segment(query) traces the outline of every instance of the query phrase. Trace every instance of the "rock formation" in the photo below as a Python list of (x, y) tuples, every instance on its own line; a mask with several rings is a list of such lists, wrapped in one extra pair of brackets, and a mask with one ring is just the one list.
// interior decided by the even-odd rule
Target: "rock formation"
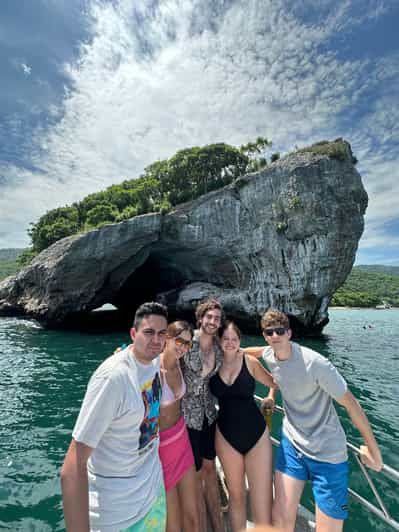
[(221, 299), (228, 315), (236, 319), (246, 332), (259, 332), (259, 317), (269, 305), (281, 309), (290, 315), (294, 327), (306, 333), (318, 333), (328, 321), (328, 304), (333, 293), (344, 281), (352, 268), (359, 239), (363, 230), (363, 217), (367, 204), (367, 195), (354, 165), (349, 144), (338, 140), (341, 157), (304, 150), (287, 156), (259, 172), (242, 177), (222, 189), (209, 193), (166, 214), (147, 214), (58, 241), (35, 258), (33, 262), (16, 276), (0, 283), (0, 315), (24, 314), (37, 319), (48, 326), (58, 326), (108, 302), (131, 314), (140, 302), (157, 298), (169, 306), (172, 316), (192, 317), (196, 304), (209, 295)]

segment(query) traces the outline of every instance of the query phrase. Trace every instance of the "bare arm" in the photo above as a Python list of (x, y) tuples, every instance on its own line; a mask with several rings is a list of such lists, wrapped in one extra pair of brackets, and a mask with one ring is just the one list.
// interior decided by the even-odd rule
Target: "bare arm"
[(379, 447), (375, 439), (373, 432), (363, 409), (357, 400), (349, 390), (337, 401), (337, 402), (346, 409), (353, 423), (362, 435), (366, 445), (360, 446), (361, 456), (361, 460), (369, 467), (377, 471), (380, 471), (383, 465), (382, 458)]
[(272, 376), (262, 365), (257, 359), (250, 355), (246, 357), (247, 364), (251, 373), (255, 380), (268, 387), (269, 388), (275, 388), (276, 386)]
[(252, 356), (256, 358), (261, 358), (262, 356), (263, 351), (265, 347), (263, 346), (258, 346), (254, 347), (249, 347), (243, 348), (243, 351), (247, 354)]
[[(243, 351), (248, 355), (249, 355), (248, 359), (251, 365), (251, 359), (255, 363), (257, 363), (253, 365), (258, 368), (251, 371), (255, 379), (263, 384), (269, 388), (269, 392), (267, 396), (262, 400), (261, 405), (261, 409), (263, 410), (267, 408), (274, 410), (275, 404), (275, 399), (277, 391), (277, 387), (270, 373), (256, 360), (252, 357), (261, 358), (265, 346), (260, 346), (258, 347), (252, 347), (244, 348)], [(256, 371), (262, 371), (272, 379), (274, 385), (271, 385), (263, 381), (261, 377), (257, 376)]]
[(73, 439), (66, 454), (61, 471), (61, 484), (65, 523), (67, 532), (89, 532), (89, 514), (88, 491), (87, 462), (93, 449), (85, 444), (78, 442)]
[(275, 399), (277, 392), (277, 388), (269, 388), (269, 392), (267, 396), (265, 396), (261, 402), (261, 410), (263, 411), (269, 409), (273, 410), (274, 412), (275, 404)]
[(246, 357), (251, 368), (250, 370), (255, 380), (263, 384), (269, 388), (269, 392), (267, 396), (261, 401), (261, 409), (263, 413), (269, 409), (274, 412), (275, 402), (275, 395), (277, 390), (277, 386), (270, 372), (266, 370), (260, 362), (256, 359), (250, 355)]

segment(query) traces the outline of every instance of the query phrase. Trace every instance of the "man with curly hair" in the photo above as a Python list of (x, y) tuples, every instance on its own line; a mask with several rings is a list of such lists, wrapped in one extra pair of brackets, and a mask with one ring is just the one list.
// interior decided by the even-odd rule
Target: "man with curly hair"
[(223, 319), (223, 310), (220, 302), (214, 299), (210, 299), (197, 306), (196, 311), (197, 329), (194, 334), (192, 347), (182, 361), (182, 369), (187, 388), (186, 394), (182, 399), (182, 408), (193, 451), (198, 478), (198, 494), (200, 513), (201, 530), (206, 530), (206, 506), (208, 509), (214, 532), (220, 532), (224, 530), (223, 525), (215, 464), (216, 453), (215, 448), (216, 411), (214, 398), (210, 392), (209, 385), (210, 378), (218, 371), (223, 359), (223, 354), (219, 345), (217, 334)]

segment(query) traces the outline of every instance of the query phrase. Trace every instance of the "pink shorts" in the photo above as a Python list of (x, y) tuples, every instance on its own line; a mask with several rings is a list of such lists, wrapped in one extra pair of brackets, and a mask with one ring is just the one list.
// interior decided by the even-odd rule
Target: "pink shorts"
[(181, 416), (175, 425), (170, 428), (160, 432), (160, 437), (159, 454), (162, 466), (166, 491), (171, 490), (181, 479), (184, 475), (194, 464), (194, 459), (192, 450), (183, 416)]

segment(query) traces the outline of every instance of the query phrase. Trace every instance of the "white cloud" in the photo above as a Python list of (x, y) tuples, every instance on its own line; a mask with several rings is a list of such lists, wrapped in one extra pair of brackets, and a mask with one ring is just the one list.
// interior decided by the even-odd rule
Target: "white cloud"
[(399, 234), (393, 234), (387, 235), (387, 231), (385, 225), (382, 221), (378, 220), (371, 221), (367, 221), (364, 234), (362, 238), (361, 250), (367, 250), (377, 249), (382, 247), (388, 250), (395, 248), (399, 250)]
[[(389, 79), (397, 78), (399, 69), (395, 60), (385, 60), (372, 64), (370, 60), (344, 61), (325, 45), (338, 29), (350, 31), (362, 21), (377, 16), (379, 2), (369, 2), (368, 10), (362, 8), (357, 18), (353, 18), (353, 2), (343, 2), (337, 10), (328, 2), (316, 2), (322, 11), (309, 22), (303, 17), (297, 18), (284, 0), (256, 0), (215, 3), (211, 1), (165, 0), (159, 4), (136, 0), (122, 0), (112, 3), (92, 2), (93, 33), (91, 41), (83, 45), (79, 62), (64, 67), (73, 87), (66, 95), (62, 109), (51, 108), (52, 116), (62, 116), (58, 123), (46, 130), (38, 129), (34, 137), (32, 163), (38, 169), (34, 173), (7, 166), (2, 172), (16, 179), (0, 199), (0, 209), (9, 234), (19, 235), (21, 226), (33, 221), (47, 209), (73, 201), (120, 180), (137, 176), (147, 164), (170, 155), (180, 148), (219, 141), (240, 144), (260, 135), (271, 137), (276, 151), (283, 151), (321, 139), (348, 135), (364, 168), (366, 185), (371, 197), (368, 217), (384, 219), (383, 203), (389, 195), (374, 184), (380, 181), (391, 187), (397, 174), (395, 167), (397, 155), (390, 161), (386, 158), (385, 147), (397, 134), (397, 125), (388, 106), (393, 96), (387, 90), (380, 104), (376, 97), (366, 116), (359, 120), (358, 127), (342, 128), (342, 117), (354, 116), (354, 109)], [(12, 205), (25, 201), (24, 213), (13, 212)], [(383, 156), (372, 153), (378, 136)], [(14, 242), (0, 236), (0, 247)], [(389, 134), (384, 126), (388, 121), (393, 126)], [(396, 208), (392, 204), (389, 215), (394, 215)], [(370, 68), (374, 69), (376, 76), (369, 76)]]
[(384, 79), (392, 81), (375, 100), (369, 104), (369, 110), (359, 122), (357, 129), (352, 132), (352, 146), (360, 162), (359, 169), (369, 196), (369, 206), (367, 210), (367, 221), (365, 234), (361, 241), (361, 248), (385, 245), (391, 247), (398, 244), (396, 238), (388, 231), (389, 223), (399, 219), (399, 205), (397, 199), (399, 195), (399, 158), (398, 154), (399, 142), (399, 110), (397, 89), (391, 90), (393, 86), (397, 88), (399, 81), (399, 56), (393, 56), (390, 61), (384, 60), (384, 69), (390, 74)]
[(20, 66), (23, 72), (26, 76), (30, 76), (31, 74), (32, 68), (26, 64), (22, 62)]

